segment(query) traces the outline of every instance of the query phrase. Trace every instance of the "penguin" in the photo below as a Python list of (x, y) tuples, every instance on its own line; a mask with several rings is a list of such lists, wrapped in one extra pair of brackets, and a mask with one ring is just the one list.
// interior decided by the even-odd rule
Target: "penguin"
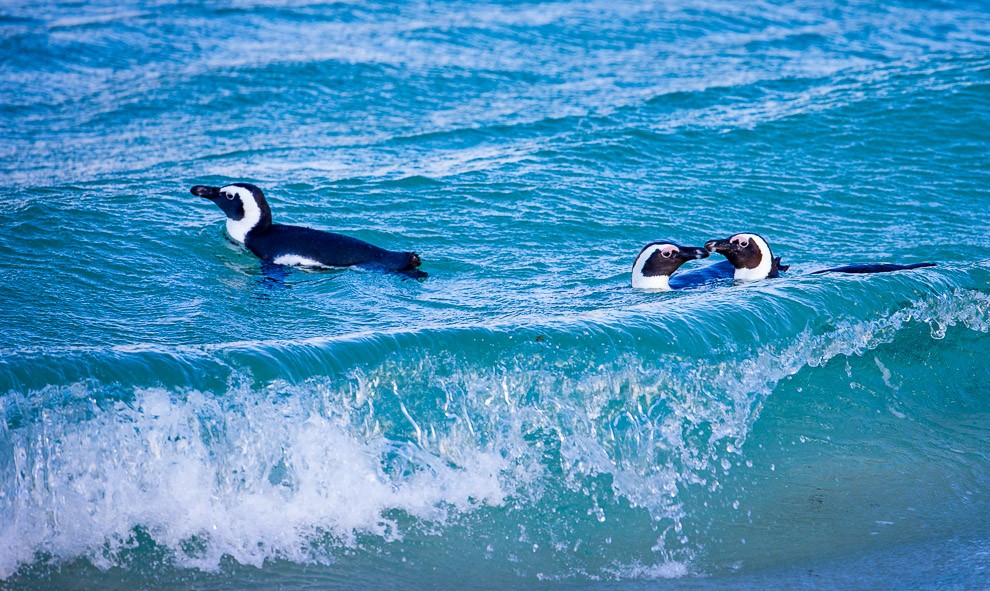
[[(733, 269), (732, 278), (742, 281), (752, 281), (779, 277), (781, 272), (786, 271), (790, 266), (781, 264), (781, 257), (773, 257), (769, 244), (763, 237), (754, 233), (739, 233), (724, 239), (707, 241), (704, 247), (710, 252), (716, 252), (725, 256)], [(838, 273), (857, 274), (890, 272), (936, 266), (934, 262), (908, 264), (872, 263), (859, 263), (815, 271), (810, 274)]]
[(748, 281), (779, 277), (781, 272), (789, 269), (789, 265), (781, 265), (781, 257), (773, 257), (772, 252), (766, 240), (757, 234), (749, 233), (740, 233), (723, 240), (713, 240), (706, 242), (705, 247), (709, 252), (716, 252), (725, 256), (733, 268), (733, 278), (742, 281)]
[(632, 270), (631, 284), (633, 288), (660, 291), (668, 291), (683, 286), (677, 285), (671, 286), (670, 281), (672, 275), (687, 261), (705, 258), (711, 255), (707, 249), (699, 247), (682, 246), (669, 242), (658, 241), (646, 245), (635, 259)]
[(249, 183), (235, 183), (221, 187), (196, 185), (190, 189), (191, 194), (210, 200), (227, 215), (226, 229), (231, 238), (246, 247), (266, 264), (322, 268), (356, 266), (375, 267), (417, 278), (427, 277), (426, 273), (418, 269), (422, 261), (417, 253), (389, 251), (358, 239), (339, 234), (298, 226), (274, 224), (269, 206), (261, 189)]

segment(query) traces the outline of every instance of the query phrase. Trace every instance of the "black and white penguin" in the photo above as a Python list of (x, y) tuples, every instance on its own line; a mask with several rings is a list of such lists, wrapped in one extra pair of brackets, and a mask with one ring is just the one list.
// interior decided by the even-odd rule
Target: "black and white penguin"
[(368, 266), (406, 274), (415, 277), (426, 277), (425, 273), (417, 269), (421, 263), (417, 253), (390, 251), (351, 237), (304, 227), (272, 223), (271, 211), (260, 188), (246, 183), (234, 183), (223, 187), (195, 186), (190, 189), (192, 194), (213, 201), (227, 216), (226, 229), (231, 238), (245, 246), (264, 262), (279, 265), (322, 267)]
[(713, 240), (706, 242), (705, 247), (709, 252), (716, 252), (725, 256), (734, 268), (733, 279), (747, 281), (779, 277), (780, 271), (786, 271), (790, 266), (781, 265), (781, 257), (774, 258), (769, 245), (764, 238), (756, 234), (750, 233), (741, 233), (722, 240)]
[[(770, 247), (765, 239), (755, 233), (740, 233), (721, 240), (713, 240), (706, 242), (705, 247), (709, 252), (716, 252), (725, 256), (734, 269), (733, 278), (737, 280), (748, 281), (779, 277), (780, 272), (788, 270), (789, 265), (782, 265), (780, 257), (773, 257)], [(906, 270), (935, 266), (935, 263), (925, 262), (910, 264), (870, 263), (853, 264), (815, 271), (811, 274), (834, 273), (851, 273), (855, 274), (878, 273)]]
[(709, 251), (704, 248), (683, 246), (668, 242), (652, 242), (644, 247), (636, 258), (633, 265), (631, 282), (633, 288), (663, 291), (674, 289), (670, 284), (671, 275), (687, 261), (709, 257)]

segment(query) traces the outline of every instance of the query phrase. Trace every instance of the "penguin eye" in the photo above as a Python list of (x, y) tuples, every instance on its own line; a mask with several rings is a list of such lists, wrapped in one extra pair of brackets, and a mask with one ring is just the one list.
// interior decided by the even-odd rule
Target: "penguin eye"
[(224, 194), (228, 200), (233, 200), (234, 198), (234, 194), (225, 192)]
[(747, 240), (745, 240), (740, 242), (740, 246), (743, 248), (747, 248), (749, 245), (749, 241)]

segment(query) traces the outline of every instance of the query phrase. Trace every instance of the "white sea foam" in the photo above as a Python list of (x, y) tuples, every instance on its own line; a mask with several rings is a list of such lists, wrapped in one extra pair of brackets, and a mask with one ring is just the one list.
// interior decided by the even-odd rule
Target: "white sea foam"
[[(304, 562), (329, 560), (310, 544), (325, 535), (346, 544), (365, 533), (390, 539), (402, 537), (398, 525), (385, 513), (395, 509), (422, 520), (443, 520), (450, 509), (462, 511), (503, 502), (505, 492), (500, 476), (506, 461), (497, 454), (455, 446), (458, 465), (374, 433), (357, 434), (347, 428), (346, 419), (336, 413), (323, 413), (295, 398), (255, 398), (245, 391), (233, 393), (234, 401), (194, 392), (181, 396), (161, 390), (142, 390), (131, 403), (89, 409), (93, 416), (81, 421), (44, 412), (39, 427), (6, 434), (13, 452), (15, 478), (0, 501), (0, 578), (7, 578), (40, 550), (62, 560), (84, 555), (103, 568), (115, 564), (117, 553), (132, 545), (135, 526), (144, 527), (157, 542), (175, 551), (178, 565), (213, 570), (225, 554), (241, 563), (260, 566), (264, 560), (277, 557)], [(382, 458), (393, 454), (415, 457), (416, 470), (388, 472)]]

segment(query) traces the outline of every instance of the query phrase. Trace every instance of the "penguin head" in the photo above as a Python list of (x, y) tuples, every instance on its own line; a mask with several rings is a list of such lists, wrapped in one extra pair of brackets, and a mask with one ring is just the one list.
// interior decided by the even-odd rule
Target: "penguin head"
[(240, 242), (245, 242), (248, 233), (271, 225), (271, 216), (270, 209), (260, 188), (247, 183), (236, 183), (220, 187), (204, 186), (198, 185), (191, 188), (190, 193), (213, 201), (227, 216), (227, 229), (232, 238)]
[(753, 233), (739, 233), (725, 239), (708, 241), (704, 247), (710, 252), (716, 252), (725, 256), (735, 269), (734, 278), (738, 280), (758, 280), (776, 276), (777, 270), (786, 270), (787, 267), (779, 267), (779, 259), (774, 259), (768, 243), (763, 237)]
[(690, 260), (705, 258), (710, 254), (705, 248), (682, 246), (668, 242), (654, 242), (645, 246), (636, 258), (632, 270), (632, 287), (639, 289), (669, 290), (669, 278), (681, 265)]

